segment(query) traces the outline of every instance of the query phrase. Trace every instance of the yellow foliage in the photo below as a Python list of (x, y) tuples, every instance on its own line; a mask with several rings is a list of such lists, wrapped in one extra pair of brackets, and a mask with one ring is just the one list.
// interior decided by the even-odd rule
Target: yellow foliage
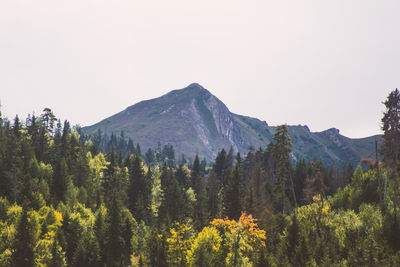
[(55, 224), (57, 225), (61, 225), (63, 223), (61, 223), (63, 219), (62, 214), (61, 212), (55, 210), (54, 212), (56, 220)]
[(212, 227), (204, 227), (202, 231), (193, 239), (192, 244), (190, 248), (187, 252), (187, 263), (191, 266), (198, 266), (202, 265), (207, 266), (216, 266), (219, 259), (221, 248), (222, 238), (219, 233), (219, 232), (216, 228), (211, 226)]
[(323, 209), (322, 207), (322, 211), (325, 215), (326, 214), (329, 212), (330, 208), (330, 206), (328, 205), (324, 205)]
[(257, 222), (256, 224), (257, 219), (253, 218), (251, 214), (247, 215), (247, 214), (243, 212), (238, 222), (231, 220), (227, 218), (223, 219), (214, 219), (211, 223), (211, 225), (224, 232), (230, 232), (233, 234), (240, 232), (240, 235), (246, 237), (252, 242), (259, 243), (263, 246), (265, 246), (264, 242), (266, 238), (266, 231), (259, 229)]
[(321, 201), (321, 197), (319, 194), (314, 196), (313, 197), (312, 199), (314, 200), (312, 201), (317, 203)]
[(174, 266), (177, 265), (181, 265), (185, 263), (187, 251), (189, 250), (192, 242), (191, 235), (191, 227), (184, 224), (180, 224), (179, 222), (176, 222), (174, 227), (169, 230), (170, 234), (166, 241), (168, 245), (168, 258), (169, 264)]

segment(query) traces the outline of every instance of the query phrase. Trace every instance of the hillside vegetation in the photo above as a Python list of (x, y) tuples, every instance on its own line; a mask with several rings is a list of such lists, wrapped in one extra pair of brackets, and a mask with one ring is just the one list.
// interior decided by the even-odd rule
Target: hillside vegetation
[[(281, 125), (276, 127), (266, 148), (235, 154), (232, 150), (220, 150), (211, 164), (206, 164), (196, 156), (193, 161), (175, 160), (172, 146), (159, 147), (150, 155), (142, 156), (139, 148), (123, 138), (117, 139), (120, 143), (111, 142), (110, 152), (105, 153), (91, 141), (82, 138), (77, 127), (71, 128), (67, 120), (62, 124), (47, 107), (40, 117), (30, 116), (23, 124), (17, 116), (12, 122), (0, 115), (0, 266), (247, 266), (400, 266), (399, 188), (400, 116), (400, 92), (396, 89), (388, 96), (382, 120), (383, 138), (383, 162), (366, 159), (364, 169), (360, 166), (353, 170), (350, 164), (329, 167), (317, 158), (313, 160), (298, 159), (294, 164), (292, 160), (292, 139), (289, 126)], [(144, 163), (147, 156), (153, 159), (149, 164)]]

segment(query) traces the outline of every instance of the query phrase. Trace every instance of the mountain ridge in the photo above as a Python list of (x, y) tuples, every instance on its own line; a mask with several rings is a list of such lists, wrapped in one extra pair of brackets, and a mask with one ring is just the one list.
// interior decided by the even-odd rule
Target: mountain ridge
[[(210, 161), (214, 160), (217, 153), (223, 148), (228, 150), (231, 146), (235, 152), (246, 153), (252, 147), (256, 149), (260, 147), (264, 148), (268, 145), (272, 138), (275, 126), (269, 126), (267, 122), (259, 119), (230, 112), (227, 106), (209, 91), (198, 83), (193, 83), (184, 88), (173, 90), (157, 98), (141, 101), (95, 124), (82, 129), (83, 133), (89, 135), (94, 134), (98, 129), (107, 134), (124, 132), (125, 136), (133, 139), (135, 143), (139, 143), (142, 149), (155, 148), (158, 143), (173, 145), (177, 154), (185, 154), (190, 160), (197, 154)], [(292, 140), (292, 157), (295, 161), (302, 157), (309, 161), (316, 157), (321, 159), (324, 163), (329, 165), (349, 162), (356, 165), (362, 157), (366, 157), (373, 152), (375, 139), (380, 139), (379, 135), (362, 138), (349, 138), (342, 135), (338, 129), (332, 128), (319, 132), (313, 132), (305, 125), (289, 125), (289, 134)]]

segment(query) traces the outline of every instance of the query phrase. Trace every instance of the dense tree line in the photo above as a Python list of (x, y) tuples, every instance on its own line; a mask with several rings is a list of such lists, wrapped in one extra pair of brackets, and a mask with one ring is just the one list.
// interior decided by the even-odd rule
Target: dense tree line
[[(148, 151), (142, 152), (139, 142), (135, 146), (133, 140), (129, 137), (125, 137), (124, 131), (121, 131), (119, 135), (112, 133), (110, 137), (107, 133), (103, 133), (100, 128), (95, 132), (91, 134), (83, 134), (81, 127), (76, 127), (82, 142), (91, 141), (93, 144), (91, 152), (95, 154), (100, 152), (108, 154), (113, 149), (118, 154), (120, 153), (125, 156), (127, 155), (136, 154), (141, 156), (147, 165), (161, 165), (165, 163), (170, 167), (173, 167), (177, 164), (191, 164), (186, 159), (184, 154), (181, 155), (177, 161), (176, 160), (174, 147), (170, 144), (165, 144), (163, 147), (159, 141), (156, 148), (148, 148)], [(205, 158), (201, 164), (206, 165)]]
[(212, 164), (208, 165), (197, 157), (191, 163), (183, 159), (176, 161), (173, 147), (169, 145), (142, 153), (139, 145), (134, 146), (132, 140), (121, 135), (104, 138), (101, 133), (91, 138), (81, 137), (79, 127), (71, 127), (67, 120), (63, 124), (47, 107), (39, 117), (30, 116), (23, 122), (16, 116), (12, 122), (0, 116), (0, 266), (395, 266), (400, 264), (400, 242), (398, 178), (400, 139), (400, 94), (396, 88), (384, 103), (386, 108), (382, 121), (384, 134), (383, 161), (353, 170), (351, 165), (326, 167), (318, 159), (308, 162), (301, 160), (294, 163), (291, 159), (291, 142), (285, 125), (277, 127), (272, 141), (266, 149), (251, 150), (245, 155), (234, 154), (233, 150), (221, 150)]

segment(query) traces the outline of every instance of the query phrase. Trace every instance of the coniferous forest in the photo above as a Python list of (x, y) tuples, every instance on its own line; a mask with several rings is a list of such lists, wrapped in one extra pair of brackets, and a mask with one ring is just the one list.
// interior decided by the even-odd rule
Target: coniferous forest
[(371, 159), (363, 159), (359, 166), (326, 166), (317, 158), (308, 162), (301, 159), (295, 162), (291, 158), (291, 142), (286, 124), (277, 127), (271, 143), (265, 148), (252, 149), (245, 155), (223, 150), (219, 152), (214, 162), (208, 163), (198, 157), (192, 160), (179, 156), (176, 160), (173, 147), (167, 144), (159, 144), (157, 148), (142, 152), (139, 144), (121, 134), (103, 139), (101, 133), (92, 138), (82, 135), (79, 127), (72, 127), (68, 121), (61, 122), (48, 107), (40, 116), (29, 116), (23, 121), (17, 116), (12, 120), (0, 116), (0, 266), (225, 266), (400, 266), (399, 172), (400, 168), (400, 92), (396, 89), (385, 99), (382, 117), (383, 142)]

